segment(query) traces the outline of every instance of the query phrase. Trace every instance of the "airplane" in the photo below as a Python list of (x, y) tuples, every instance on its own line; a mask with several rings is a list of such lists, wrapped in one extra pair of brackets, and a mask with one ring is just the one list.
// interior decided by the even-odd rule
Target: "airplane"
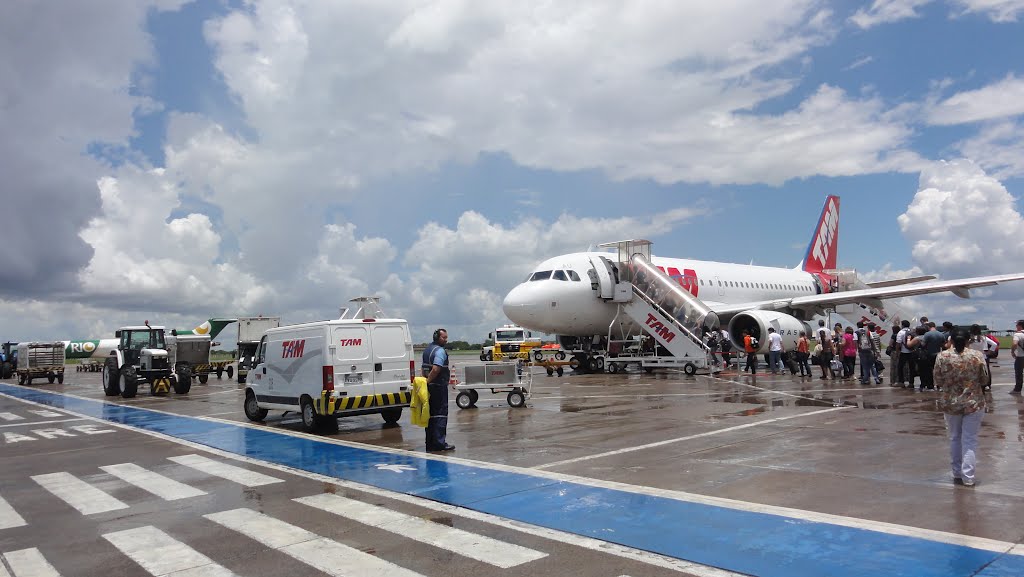
[[(120, 341), (116, 338), (106, 339), (71, 340), (65, 342), (67, 359), (104, 359), (117, 347)], [(213, 339), (229, 324), (236, 322), (237, 319), (229, 318), (211, 318), (192, 329), (176, 329), (176, 334), (181, 335), (185, 334), (208, 335)]]
[[(969, 298), (969, 290), (1024, 279), (1024, 273), (946, 280), (924, 276), (870, 283), (861, 282), (852, 271), (837, 270), (840, 197), (828, 195), (801, 264), (794, 269), (650, 256), (650, 262), (683, 290), (674, 289), (695, 307), (704, 311), (704, 328), (727, 325), (732, 343), (742, 351), (742, 330), (749, 330), (761, 342), (759, 352), (767, 351), (766, 329), (773, 326), (783, 337), (786, 350), (793, 350), (801, 330), (813, 339), (817, 328), (807, 322), (833, 311), (851, 320), (873, 321), (883, 333), (906, 313), (891, 305), (887, 309), (884, 300), (949, 291), (963, 298)], [(510, 321), (529, 329), (556, 335), (565, 350), (586, 349), (596, 336), (611, 336), (615, 329), (625, 335), (638, 333), (640, 323), (621, 313), (615, 300), (596, 296), (601, 290), (598, 276), (613, 274), (618, 282), (619, 267), (626, 277), (635, 265), (621, 262), (613, 252), (590, 251), (557, 256), (539, 263), (521, 284), (514, 287), (503, 300), (503, 311)], [(644, 246), (649, 241), (638, 240), (604, 244), (600, 246)]]

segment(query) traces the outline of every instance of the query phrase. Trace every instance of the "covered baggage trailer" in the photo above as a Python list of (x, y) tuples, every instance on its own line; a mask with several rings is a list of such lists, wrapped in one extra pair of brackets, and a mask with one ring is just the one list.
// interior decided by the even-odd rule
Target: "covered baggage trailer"
[(65, 351), (65, 343), (61, 341), (51, 341), (47, 342), (27, 342), (18, 344), (18, 367), (16, 371), (20, 385), (31, 385), (33, 379), (40, 378), (46, 378), (50, 384), (56, 382), (63, 383), (64, 377)]
[(529, 370), (523, 371), (525, 363), (515, 362), (507, 363), (489, 363), (481, 365), (471, 365), (464, 368), (464, 381), (454, 386), (459, 392), (456, 397), (456, 405), (461, 409), (475, 407), (479, 394), (478, 390), (488, 390), (493, 394), (505, 393), (507, 402), (511, 407), (518, 408), (525, 406), (526, 401), (531, 395), (532, 375)]

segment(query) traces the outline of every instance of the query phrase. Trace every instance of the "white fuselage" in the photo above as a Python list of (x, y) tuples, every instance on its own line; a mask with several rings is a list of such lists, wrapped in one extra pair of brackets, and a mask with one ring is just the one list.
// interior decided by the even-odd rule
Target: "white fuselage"
[[(574, 336), (588, 336), (607, 334), (619, 311), (615, 303), (597, 298), (592, 288), (588, 273), (599, 255), (615, 260), (613, 253), (589, 252), (563, 255), (544, 261), (533, 270), (527, 280), (513, 288), (504, 299), (503, 311), (510, 320), (529, 329), (554, 334)], [(654, 256), (651, 261), (709, 306), (787, 298), (819, 294), (823, 290), (815, 276), (802, 270), (660, 257)], [(544, 271), (552, 271), (550, 278), (544, 278)], [(621, 317), (617, 320), (628, 325), (628, 320)], [(554, 271), (564, 271), (557, 276)]]

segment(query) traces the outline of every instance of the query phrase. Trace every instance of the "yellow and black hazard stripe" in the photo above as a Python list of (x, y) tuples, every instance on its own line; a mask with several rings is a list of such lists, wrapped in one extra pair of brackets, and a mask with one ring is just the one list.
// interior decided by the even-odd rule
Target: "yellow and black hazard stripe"
[(155, 395), (160, 394), (165, 394), (169, 393), (170, 389), (170, 378), (157, 378), (152, 381), (151, 386), (151, 394)]
[(318, 414), (327, 415), (337, 412), (395, 405), (408, 405), (411, 400), (411, 392), (388, 393), (364, 396), (333, 398), (328, 391), (322, 391), (320, 398), (315, 400), (314, 405)]

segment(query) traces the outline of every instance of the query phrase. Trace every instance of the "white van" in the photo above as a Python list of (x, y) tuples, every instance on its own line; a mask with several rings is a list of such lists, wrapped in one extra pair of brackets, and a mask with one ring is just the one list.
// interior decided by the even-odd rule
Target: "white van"
[(352, 300), (363, 304), (350, 319), (346, 308), (341, 319), (272, 328), (266, 331), (260, 342), (254, 366), (248, 375), (243, 411), (250, 420), (262, 421), (270, 410), (301, 411), (304, 429), (313, 432), (324, 420), (350, 415), (380, 413), (387, 424), (397, 423), (411, 399), (411, 381), (417, 373), (408, 323), (403, 319), (375, 318), (381, 312), (374, 296)]

